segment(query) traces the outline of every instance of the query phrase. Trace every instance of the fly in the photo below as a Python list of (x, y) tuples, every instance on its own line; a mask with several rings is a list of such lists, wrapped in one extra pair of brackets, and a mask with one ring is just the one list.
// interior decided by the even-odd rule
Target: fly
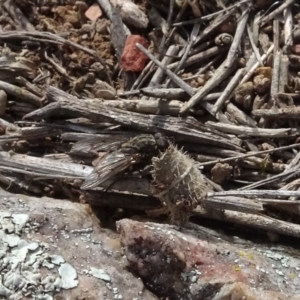
[(114, 151), (108, 153), (103, 157), (97, 161), (91, 174), (87, 176), (81, 187), (82, 190), (86, 190), (95, 188), (114, 176), (128, 169), (132, 166), (141, 163), (145, 165), (150, 162), (152, 157), (158, 153), (159, 146), (161, 146), (161, 137), (157, 135), (156, 137), (150, 134), (140, 134), (126, 142), (122, 143), (118, 149)]

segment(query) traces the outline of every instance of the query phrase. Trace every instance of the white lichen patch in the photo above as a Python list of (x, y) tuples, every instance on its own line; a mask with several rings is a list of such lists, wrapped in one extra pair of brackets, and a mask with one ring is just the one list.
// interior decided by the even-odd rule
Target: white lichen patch
[(61, 284), (62, 288), (66, 289), (70, 289), (76, 287), (78, 284), (78, 280), (76, 280), (77, 276), (77, 272), (76, 271), (70, 264), (66, 263), (63, 263), (59, 268), (59, 273), (61, 276)]
[(91, 267), (89, 273), (91, 275), (99, 279), (101, 279), (107, 282), (110, 282), (111, 281), (111, 277), (102, 269), (98, 269), (93, 267)]
[(76, 287), (78, 283), (76, 270), (59, 255), (48, 255), (49, 246), (45, 243), (28, 241), (20, 237), (22, 233), (32, 230), (29, 221), (29, 216), (25, 214), (13, 214), (5, 212), (0, 212), (0, 298), (3, 299), (30, 299), (45, 299), (49, 300), (53, 299), (54, 295), (62, 289), (68, 289)]

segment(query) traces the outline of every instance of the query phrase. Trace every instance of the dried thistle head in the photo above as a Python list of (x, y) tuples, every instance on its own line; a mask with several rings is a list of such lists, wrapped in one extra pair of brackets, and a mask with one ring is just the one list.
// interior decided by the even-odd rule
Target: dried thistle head
[(167, 207), (171, 215), (171, 220), (185, 223), (188, 219), (191, 212), (199, 203), (200, 205), (202, 199), (205, 198), (209, 189), (207, 182), (202, 174), (198, 169), (195, 162), (187, 155), (178, 149), (173, 145), (171, 143), (167, 150), (159, 155), (159, 157), (155, 157), (152, 159), (153, 169), (153, 175), (152, 190), (155, 196), (159, 198)]

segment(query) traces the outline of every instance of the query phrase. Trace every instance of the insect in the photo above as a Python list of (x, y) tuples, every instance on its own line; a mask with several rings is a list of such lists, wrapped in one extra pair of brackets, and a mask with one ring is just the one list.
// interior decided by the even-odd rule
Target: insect
[(81, 187), (82, 190), (86, 190), (94, 188), (100, 185), (109, 179), (118, 174), (125, 171), (132, 166), (141, 163), (145, 164), (150, 163), (152, 157), (158, 153), (159, 147), (163, 145), (160, 134), (155, 136), (150, 134), (141, 134), (134, 137), (127, 142), (122, 143), (117, 149), (108, 153), (103, 157), (97, 161), (91, 174), (87, 176)]

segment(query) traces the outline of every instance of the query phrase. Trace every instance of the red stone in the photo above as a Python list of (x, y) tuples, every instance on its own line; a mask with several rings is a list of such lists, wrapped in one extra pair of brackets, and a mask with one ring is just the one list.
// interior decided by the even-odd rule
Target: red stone
[(125, 71), (141, 72), (145, 67), (146, 64), (148, 60), (148, 57), (136, 47), (136, 43), (138, 43), (147, 48), (149, 47), (147, 40), (142, 37), (138, 35), (131, 35), (127, 37), (127, 38), (121, 59), (122, 69)]

